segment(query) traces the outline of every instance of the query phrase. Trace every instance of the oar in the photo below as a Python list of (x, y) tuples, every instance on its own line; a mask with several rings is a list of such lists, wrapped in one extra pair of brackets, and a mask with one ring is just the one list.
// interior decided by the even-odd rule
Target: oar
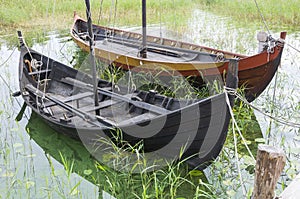
[[(28, 105), (24, 102), (19, 113), (18, 114), (15, 119), (16, 121), (20, 121), (22, 118), (24, 113), (27, 106)], [(13, 93), (12, 94), (13, 97), (17, 97), (21, 95), (21, 92), (19, 91), (17, 91)]]
[(19, 122), (23, 117), (23, 115), (26, 109), (27, 105), (25, 102), (24, 102), (22, 106), (20, 111), (16, 117), (15, 120)]

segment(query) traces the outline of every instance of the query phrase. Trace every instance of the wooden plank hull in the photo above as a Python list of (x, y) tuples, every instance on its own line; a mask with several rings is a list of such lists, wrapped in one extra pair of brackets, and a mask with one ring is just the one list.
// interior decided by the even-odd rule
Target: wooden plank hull
[[(129, 145), (133, 146), (141, 142), (145, 154), (157, 154), (161, 157), (173, 159), (191, 157), (188, 162), (191, 168), (203, 169), (213, 160), (217, 157), (223, 146), (226, 137), (230, 119), (229, 108), (226, 102), (226, 93), (217, 94), (204, 99), (180, 100), (145, 91), (134, 91), (130, 93), (125, 93), (129, 89), (120, 87), (115, 91), (112, 83), (98, 79), (98, 90), (99, 106), (93, 109), (93, 98), (90, 94), (92, 77), (49, 58), (25, 46), (20, 36), (21, 52), (19, 66), (19, 76), (20, 90), (25, 103), (35, 112), (51, 127), (59, 132), (80, 140), (89, 148), (92, 153), (105, 153), (99, 149), (99, 138), (107, 138), (111, 140), (119, 147), (123, 147), (124, 141)], [(237, 87), (237, 76), (228, 76), (227, 86), (234, 89)], [(233, 106), (234, 96), (229, 95), (229, 102)], [(100, 116), (94, 114), (96, 108), (100, 110)], [(39, 67), (35, 67), (33, 63), (39, 63)], [(113, 91), (109, 91), (108, 87), (111, 87)], [(178, 155), (183, 151), (183, 156)]]
[[(252, 56), (248, 56), (224, 51), (203, 46), (162, 38), (151, 36), (147, 36), (148, 45), (153, 46), (148, 53), (148, 58), (143, 58), (138, 56), (139, 52), (140, 42), (142, 38), (141, 34), (100, 26), (94, 25), (93, 29), (95, 36), (95, 55), (103, 61), (114, 65), (126, 70), (131, 70), (137, 72), (149, 72), (166, 76), (180, 75), (186, 77), (194, 77), (200, 86), (209, 80), (220, 77), (228, 70), (228, 64), (230, 59), (234, 58), (239, 59), (239, 87), (245, 88), (246, 99), (250, 102), (260, 95), (270, 82), (280, 63), (283, 47), (281, 42), (276, 41), (276, 45), (272, 50), (272, 54), (265, 50), (258, 54)], [(71, 29), (71, 35), (76, 44), (85, 51), (89, 52), (88, 40), (83, 36), (86, 31), (86, 22), (75, 14), (74, 23)], [(284, 31), (281, 35), (281, 39), (285, 39), (286, 34)]]

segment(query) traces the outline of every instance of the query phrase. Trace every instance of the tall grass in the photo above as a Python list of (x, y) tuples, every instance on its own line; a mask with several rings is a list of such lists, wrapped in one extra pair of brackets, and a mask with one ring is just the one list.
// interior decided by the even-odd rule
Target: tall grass
[[(19, 0), (5, 1), (1, 0), (0, 25), (1, 29), (25, 28), (32, 29), (33, 27), (63, 29), (69, 28), (72, 22), (73, 11), (77, 11), (81, 16), (85, 17), (85, 4), (83, 0), (68, 0), (62, 1), (50, 0), (46, 1), (40, 0)], [(186, 1), (182, 0), (165, 0), (161, 1), (147, 1), (148, 24), (155, 24), (162, 23), (172, 27), (172, 29), (177, 28), (180, 26), (185, 26), (187, 20), (190, 16), (193, 9), (207, 9), (219, 15), (232, 16), (234, 20), (243, 21), (248, 24), (251, 23), (260, 23), (262, 19), (256, 5), (254, 0), (243, 0), (245, 1), (235, 0), (230, 1), (222, 0), (202, 0), (194, 1), (190, 0)], [(101, 9), (101, 24), (107, 24), (121, 26), (137, 26), (141, 24), (141, 0), (102, 1), (91, 0), (92, 11), (94, 21), (98, 22), (100, 11)], [(300, 0), (279, 0), (281, 1), (272, 0), (258, 1), (258, 5), (260, 10), (268, 24), (273, 26), (296, 27), (300, 25), (300, 15), (298, 11)]]
[[(82, 0), (69, 0), (61, 1), (51, 0), (47, 1), (41, 0), (14, 0), (10, 1), (1, 1), (0, 20), (0, 26), (3, 29), (25, 28), (30, 29), (38, 27), (45, 29), (55, 28), (56, 29), (68, 29), (72, 22), (73, 12), (76, 11), (81, 16), (85, 18), (85, 2)], [(104, 1), (91, 0), (92, 16), (95, 23), (98, 23), (99, 18), (101, 24), (107, 24), (121, 26), (136, 26), (141, 25), (141, 0)], [(148, 20), (149, 24), (158, 23), (168, 23), (171, 21), (170, 25), (175, 25), (174, 22), (179, 23), (188, 17), (190, 11), (195, 5), (194, 1), (190, 0), (186, 1), (180, 0), (165, 0), (163, 1), (148, 1), (147, 4)], [(175, 9), (178, 15), (174, 12)], [(179, 13), (181, 17), (178, 17)]]

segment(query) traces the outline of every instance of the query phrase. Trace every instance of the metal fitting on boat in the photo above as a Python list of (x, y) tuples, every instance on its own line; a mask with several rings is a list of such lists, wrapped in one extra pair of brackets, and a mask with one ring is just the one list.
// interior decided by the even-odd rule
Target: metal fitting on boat
[(258, 31), (257, 38), (258, 42), (259, 40), (258, 47), (258, 53), (262, 52), (266, 48), (268, 39), (268, 34), (266, 32), (260, 31), (259, 33)]

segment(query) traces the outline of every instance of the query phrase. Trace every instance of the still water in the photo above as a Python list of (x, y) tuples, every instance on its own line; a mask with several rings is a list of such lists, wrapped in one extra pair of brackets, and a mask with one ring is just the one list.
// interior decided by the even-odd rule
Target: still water
[[(106, 198), (110, 195), (104, 192), (100, 183), (107, 180), (105, 175), (97, 174), (94, 161), (86, 150), (80, 143), (59, 134), (50, 129), (27, 108), (21, 121), (16, 123), (15, 119), (19, 112), (23, 103), (21, 98), (14, 98), (10, 95), (18, 89), (18, 65), (19, 53), (16, 42), (8, 42), (7, 37), (1, 36), (0, 61), (0, 90), (1, 94), (0, 101), (0, 198)], [(168, 31), (166, 29), (150, 28), (151, 34), (155, 34), (196, 43), (243, 54), (254, 54), (257, 50), (256, 34), (260, 28), (246, 27), (240, 27), (236, 24), (229, 23), (230, 19), (218, 17), (209, 13), (196, 10), (188, 22), (190, 29), (183, 33)], [(285, 49), (282, 58), (282, 63), (277, 76), (277, 81), (273, 80), (270, 85), (262, 95), (252, 103), (264, 112), (291, 122), (300, 123), (300, 53), (292, 48), (300, 49), (300, 32), (288, 32)], [(255, 111), (256, 116), (262, 130), (263, 136), (269, 144), (283, 148), (290, 160), (286, 166), (284, 174), (287, 180), (299, 172), (300, 136), (299, 128), (289, 126), (276, 123), (257, 111)], [(81, 52), (70, 39), (69, 33), (46, 32), (43, 43), (34, 39), (26, 42), (31, 43), (33, 49), (43, 53), (48, 56), (71, 66), (77, 62), (73, 57)], [(271, 33), (275, 39), (279, 37), (279, 32), (275, 31)], [(241, 190), (237, 189), (238, 194), (228, 195), (232, 197), (239, 197)], [(211, 174), (211, 170), (207, 169), (207, 175)], [(111, 190), (105, 190), (115, 195)], [(252, 182), (247, 182), (250, 187)], [(17, 35), (10, 35), (11, 38)], [(268, 129), (271, 123), (271, 130)]]

